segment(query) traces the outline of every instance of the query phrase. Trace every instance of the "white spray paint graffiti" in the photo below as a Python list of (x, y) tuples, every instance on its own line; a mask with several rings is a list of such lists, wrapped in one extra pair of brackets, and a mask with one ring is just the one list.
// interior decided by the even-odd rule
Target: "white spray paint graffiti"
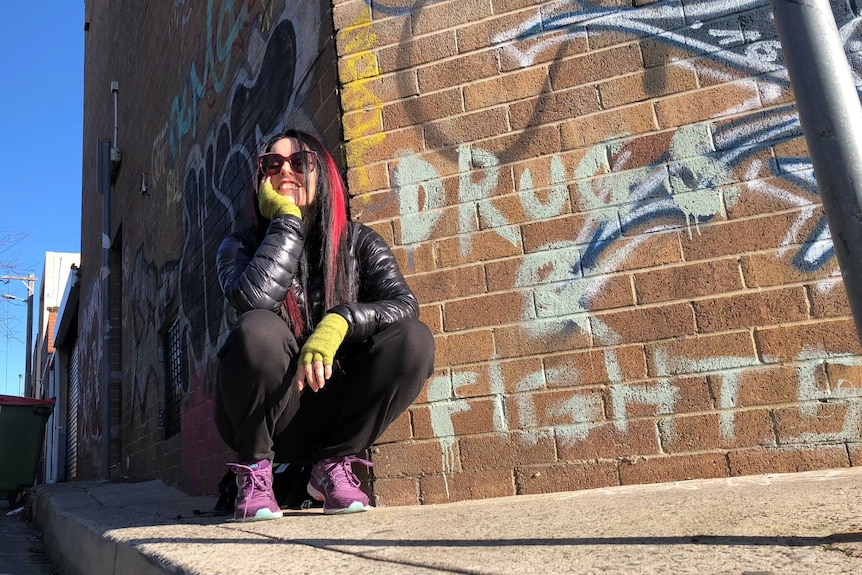
[(476, 374), (468, 373), (458, 375), (452, 378), (448, 376), (439, 376), (430, 381), (427, 392), (432, 430), (440, 443), (442, 455), (442, 466), (445, 489), (448, 497), (449, 493), (447, 474), (455, 473), (457, 458), (455, 451), (455, 435), (452, 417), (455, 413), (465, 412), (470, 409), (469, 403), (462, 399), (453, 399), (453, 391), (462, 385), (467, 385), (474, 382), (477, 376)]
[(563, 212), (568, 200), (568, 190), (565, 184), (567, 179), (565, 166), (557, 155), (551, 158), (550, 173), (550, 180), (551, 186), (547, 199), (544, 203), (538, 198), (534, 189), (532, 175), (529, 169), (525, 169), (522, 173), (519, 185), (519, 198), (528, 216), (535, 220), (542, 220), (549, 219)]
[[(613, 185), (608, 185), (607, 176), (589, 177), (608, 166), (608, 153), (614, 154), (615, 168), (624, 167), (625, 158), (618, 144), (594, 146), (573, 170), (583, 204), (594, 209), (571, 242), (561, 242), (523, 256), (513, 287), (530, 289), (522, 315), (529, 336), (536, 339), (559, 332), (562, 323), (569, 321), (607, 346), (619, 343), (617, 334), (589, 311), (592, 298), (602, 290), (605, 281), (601, 276), (620, 268), (638, 244), (637, 238), (606, 256), (587, 271), (600, 277), (573, 277), (573, 261), (578, 261), (584, 246), (602, 225), (618, 216), (640, 218), (643, 209), (626, 207), (627, 199), (650, 196), (663, 187), (671, 196), (670, 203), (684, 213), (689, 237), (701, 218), (714, 216), (723, 209), (721, 189), (731, 201), (740, 196), (727, 166), (714, 157), (700, 156), (710, 145), (708, 132), (702, 124), (678, 129), (668, 155), (676, 160), (677, 171), (670, 175), (660, 167), (620, 174)], [(395, 181), (399, 183), (405, 222), (402, 228), (402, 241), (419, 242), (428, 238), (438, 223), (444, 204), (443, 182), (432, 165), (407, 154), (395, 170)], [(619, 432), (628, 433), (629, 405), (651, 405), (659, 417), (660, 434), (664, 442), (673, 442), (674, 428), (671, 416), (681, 391), (665, 379), (649, 385), (626, 385), (614, 350), (607, 350), (605, 355), (614, 425)], [(718, 401), (720, 435), (725, 441), (735, 442), (735, 415), (742, 368), (756, 365), (756, 358), (718, 357), (696, 360), (659, 354), (656, 359), (659, 376), (711, 372), (720, 381)], [(509, 231), (517, 228), (507, 223), (501, 214), (487, 209), (498, 176), (496, 159), (489, 152), (473, 150), (472, 157), (479, 157), (486, 176), (477, 183), (469, 180), (469, 147), (459, 147), (459, 165), (468, 172), (460, 177), (459, 197), (463, 204), (459, 230), (463, 235), (475, 230), (473, 215), (477, 204), (494, 231), (510, 242)], [(553, 426), (553, 431), (565, 445), (586, 439), (602, 423), (600, 394), (574, 394), (548, 409), (548, 418), (566, 417), (570, 422)], [(430, 395), (434, 434), (440, 441), (444, 470), (451, 474), (456, 466), (455, 440), (452, 415), (470, 410), (467, 401), (453, 399), (449, 380), (432, 381)], [(520, 175), (517, 193), (525, 212), (536, 218), (552, 218), (564, 209), (566, 172), (562, 161), (556, 155), (551, 162), (551, 190), (545, 202), (538, 201), (531, 172), (526, 168)], [(535, 372), (515, 386), (519, 417), (516, 425), (523, 441), (536, 441), (549, 430), (540, 428), (533, 396), (525, 392), (544, 388), (544, 372)], [(502, 371), (498, 369), (494, 379), (495, 431), (504, 432), (512, 430), (505, 416)], [(770, 194), (786, 196), (791, 204), (801, 204), (805, 198), (770, 187)], [(843, 437), (858, 437), (858, 427), (846, 422)], [(462, 255), (468, 255), (473, 246), (469, 242), (461, 242)], [(657, 222), (648, 231), (656, 231), (675, 225)], [(854, 403), (845, 421), (850, 422), (859, 407)], [(425, 191), (425, 200), (420, 207), (420, 187)], [(462, 373), (466, 384), (476, 380)], [(816, 441), (814, 437), (804, 436), (801, 442)]]
[(667, 415), (673, 413), (674, 404), (680, 399), (680, 393), (678, 389), (670, 384), (669, 380), (662, 380), (654, 385), (610, 385), (615, 427), (625, 434), (628, 430), (627, 404), (632, 403), (655, 406), (658, 415)]
[(656, 352), (654, 358), (657, 374), (662, 375), (669, 375), (699, 373), (715, 373), (721, 380), (719, 392), (719, 427), (721, 435), (726, 441), (733, 441), (735, 437), (735, 412), (733, 411), (737, 406), (741, 372), (732, 370), (757, 365), (757, 360), (753, 357), (723, 356), (714, 357), (698, 360), (693, 360), (683, 357), (670, 357), (666, 348), (660, 348)]
[[(472, 239), (468, 234), (477, 230), (477, 224), (475, 216), (477, 203), (480, 216), (485, 219), (496, 232), (513, 245), (518, 245), (520, 241), (520, 236), (514, 228), (506, 227), (508, 223), (503, 215), (489, 203), (480, 201), (491, 196), (499, 181), (499, 161), (492, 153), (474, 148), (471, 159), (471, 148), (465, 144), (458, 147), (460, 179), (459, 177), (459, 198), (462, 203), (459, 212), (459, 229), (461, 256), (467, 255), (472, 249)], [(471, 160), (474, 165), (485, 171), (485, 178), (475, 183), (470, 175)]]
[[(496, 432), (520, 431), (519, 436), (525, 444), (533, 444), (550, 433), (556, 435), (562, 444), (568, 446), (587, 439), (593, 430), (604, 425), (601, 392), (585, 392), (573, 390), (570, 396), (549, 406), (544, 416), (553, 419), (563, 418), (568, 421), (543, 428), (537, 415), (535, 399), (530, 392), (545, 389), (545, 373), (541, 370), (529, 374), (515, 386), (518, 421), (512, 427), (505, 418), (495, 419)], [(862, 432), (862, 383), (839, 378), (832, 389), (819, 389), (814, 374), (823, 361), (808, 361), (797, 365), (799, 412), (803, 417), (816, 418), (819, 405), (824, 401), (847, 405), (840, 433), (803, 433), (797, 438), (790, 438), (784, 443), (801, 444), (831, 443), (857, 440)], [(694, 360), (684, 357), (668, 357), (666, 350), (658, 349), (655, 359), (657, 370), (664, 375), (711, 374), (721, 382), (718, 395), (719, 429), (722, 439), (731, 444), (736, 440), (735, 417), (743, 370), (757, 364), (754, 358), (732, 356)], [(675, 436), (673, 420), (670, 416), (681, 397), (681, 390), (667, 378), (650, 384), (609, 384), (614, 427), (622, 433), (628, 433), (630, 405), (654, 406), (657, 419), (660, 436), (664, 443), (673, 443)], [(456, 441), (452, 415), (469, 411), (467, 400), (453, 398), (453, 387), (448, 376), (435, 378), (430, 384), (428, 396), (432, 413), (432, 428), (442, 447), (444, 476), (456, 472), (457, 458), (454, 447)], [(828, 360), (833, 364), (862, 368), (862, 358), (842, 357)], [(474, 384), (479, 374), (461, 373), (455, 386)], [(606, 354), (609, 363), (616, 362), (615, 354)], [(800, 358), (812, 355), (813, 351), (808, 349)], [(618, 364), (608, 370), (619, 371)], [(578, 374), (572, 373), (569, 377), (576, 379)], [(558, 375), (549, 371), (549, 378)]]
[(496, 432), (504, 432), (509, 428), (504, 399), (505, 389), (505, 379), (500, 364), (496, 362), (492, 362), (489, 366), (489, 374), (491, 385), (490, 392), (494, 400), (494, 406), (493, 421)]
[(564, 443), (570, 445), (577, 441), (586, 439), (592, 430), (598, 425), (594, 422), (603, 420), (603, 404), (600, 394), (593, 393), (589, 394), (574, 394), (567, 400), (560, 401), (548, 410), (548, 415), (552, 417), (565, 417), (571, 419), (571, 424), (564, 424), (555, 426), (555, 430), (561, 437)]
[[(677, 160), (670, 165), (670, 192), (675, 203), (685, 215), (689, 239), (693, 239), (689, 219), (694, 223), (700, 235), (699, 221), (702, 218), (711, 218), (722, 211), (722, 190), (718, 187), (728, 185), (734, 182), (731, 172), (726, 164), (704, 154), (708, 152), (711, 146), (708, 128), (703, 123), (682, 127), (674, 134), (670, 147), (670, 156)], [(733, 193), (732, 189), (726, 191)]]
[[(598, 6), (579, 10), (584, 4), (597, 4), (593, 2), (573, 2), (569, 0), (560, 0), (540, 13), (530, 17), (509, 30), (493, 35), (490, 45), (499, 46), (522, 67), (533, 66), (538, 55), (560, 44), (564, 44), (587, 36), (589, 30), (594, 32), (598, 30), (623, 31), (636, 37), (660, 36), (667, 44), (685, 47), (696, 54), (712, 53), (737, 40), (755, 40), (761, 36), (753, 32), (742, 34), (738, 30), (726, 31), (721, 20), (704, 24), (705, 20), (716, 19), (722, 13), (754, 9), (765, 4), (765, 0), (748, 0), (730, 7), (727, 1), (712, 0), (696, 8), (688, 4), (684, 10), (682, 1), (673, 0), (629, 9), (616, 6), (606, 8)], [(751, 71), (751, 75), (773, 71), (780, 52), (780, 44), (775, 38), (747, 44), (741, 53), (725, 49), (713, 57), (732, 66)], [(527, 49), (522, 49), (518, 44), (523, 40), (529, 40)], [(694, 22), (688, 26), (683, 25), (686, 16)], [(550, 19), (544, 14), (556, 14)], [(710, 38), (720, 40), (710, 42)]]
[[(832, 389), (822, 390), (818, 388), (815, 376), (815, 370), (822, 361), (803, 365), (798, 368), (799, 376), (799, 398), (800, 404), (799, 411), (800, 415), (813, 418), (817, 416), (819, 402), (825, 401), (847, 405), (847, 411), (844, 417), (841, 431), (836, 433), (819, 433), (803, 432), (797, 441), (791, 438), (790, 442), (811, 443), (853, 441), (858, 440), (862, 431), (862, 385), (851, 382), (845, 379), (839, 379)], [(852, 367), (862, 367), (862, 358), (830, 358), (828, 363)], [(808, 356), (811, 352), (802, 352), (801, 356)]]
[[(442, 214), (439, 209), (445, 207), (445, 193), (441, 179), (433, 165), (407, 152), (399, 163), (398, 167), (393, 173), (393, 181), (398, 192), (402, 234), (401, 240), (403, 244), (415, 244), (427, 239)], [(420, 191), (424, 191), (424, 201), (420, 202)]]

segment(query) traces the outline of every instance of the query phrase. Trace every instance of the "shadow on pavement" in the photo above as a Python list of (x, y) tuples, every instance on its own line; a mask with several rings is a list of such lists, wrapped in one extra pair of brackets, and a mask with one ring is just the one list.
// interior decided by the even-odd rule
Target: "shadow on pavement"
[[(713, 535), (670, 537), (547, 538), (483, 539), (330, 539), (287, 539), (243, 540), (243, 544), (283, 544), (287, 543), (307, 545), (321, 548), (339, 546), (372, 547), (501, 547), (623, 545), (657, 545), (769, 546), (800, 547), (825, 545), (839, 543), (851, 543), (862, 542), (862, 532), (834, 534), (826, 537), (778, 536), (737, 536)], [(234, 544), (238, 541), (233, 538), (218, 539), (208, 538), (146, 538), (127, 541), (134, 545), (151, 543), (202, 544)]]

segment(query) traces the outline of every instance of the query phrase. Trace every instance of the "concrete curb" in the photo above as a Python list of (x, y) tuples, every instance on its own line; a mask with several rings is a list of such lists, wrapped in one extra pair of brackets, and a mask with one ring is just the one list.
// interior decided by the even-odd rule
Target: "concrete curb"
[(288, 512), (282, 520), (242, 524), (198, 513), (212, 509), (215, 497), (190, 497), (158, 481), (135, 483), (80, 482), (34, 488), (30, 513), (43, 532), (46, 548), (63, 575), (178, 575), (243, 573), (271, 565), (280, 573), (328, 573), (343, 569), (381, 574), (427, 574), (620, 573), (727, 573), (848, 575), (862, 573), (862, 468), (617, 487), (573, 492), (500, 498), (447, 504), (376, 509), (370, 512), (343, 516), (323, 516), (319, 510)]
[[(157, 481), (145, 484), (75, 483), (37, 487), (31, 491), (30, 512), (34, 522), (42, 531), (44, 544), (58, 569), (65, 575), (92, 575), (97, 573), (155, 575), (182, 573), (145, 552), (125, 539), (117, 536), (117, 531), (140, 523), (144, 517), (155, 523), (170, 524), (158, 514), (168, 502), (192, 498)], [(130, 503), (144, 507), (157, 503), (153, 510), (141, 516), (135, 507), (126, 507)], [(146, 486), (146, 493), (159, 493), (163, 496), (156, 502), (150, 497), (141, 498), (141, 485)]]

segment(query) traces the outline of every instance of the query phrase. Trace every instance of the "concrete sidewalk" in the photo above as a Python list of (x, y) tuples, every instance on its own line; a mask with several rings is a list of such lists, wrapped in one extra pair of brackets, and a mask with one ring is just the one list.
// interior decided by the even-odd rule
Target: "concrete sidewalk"
[(271, 570), (277, 573), (335, 573), (341, 570), (379, 574), (483, 574), (570, 573), (639, 574), (727, 573), (754, 575), (815, 573), (819, 575), (862, 573), (862, 467), (828, 471), (707, 480), (512, 497), (440, 505), (384, 508), (346, 516), (324, 516), (319, 509), (286, 513), (282, 520), (242, 524), (194, 513), (213, 509), (215, 497), (190, 497), (157, 481), (134, 483), (81, 482), (37, 487), (31, 494), (30, 511), (43, 532), (45, 546), (63, 575), (245, 574)]

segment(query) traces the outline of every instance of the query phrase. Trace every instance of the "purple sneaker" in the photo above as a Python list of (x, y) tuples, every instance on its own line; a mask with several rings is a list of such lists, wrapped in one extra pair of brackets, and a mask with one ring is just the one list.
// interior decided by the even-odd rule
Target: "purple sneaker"
[(368, 496), (360, 489), (360, 482), (352, 470), (351, 463), (356, 462), (372, 468), (373, 463), (353, 456), (329, 458), (318, 462), (313, 465), (307, 491), (315, 500), (324, 502), (324, 514), (336, 514), (358, 512), (370, 509)]
[(229, 464), (230, 468), (236, 473), (236, 480), (238, 488), (238, 493), (235, 503), (234, 520), (240, 522), (264, 520), (281, 518), (283, 515), (274, 496), (272, 484), (273, 482), (271, 461), (266, 460), (246, 465), (242, 464)]

